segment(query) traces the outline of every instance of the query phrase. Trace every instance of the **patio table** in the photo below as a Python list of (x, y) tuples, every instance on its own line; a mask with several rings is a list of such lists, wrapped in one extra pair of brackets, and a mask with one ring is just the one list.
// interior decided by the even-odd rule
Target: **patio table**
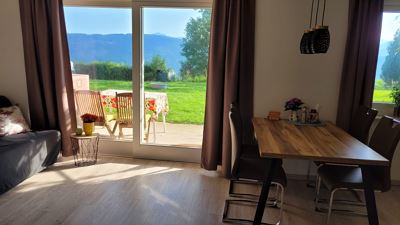
[[(157, 116), (161, 113), (163, 117), (164, 127), (164, 131), (165, 129), (165, 118), (169, 110), (168, 99), (168, 97), (166, 93), (158, 92), (144, 92), (144, 97), (145, 101), (144, 102), (148, 101), (150, 99), (154, 99), (155, 101), (155, 109), (153, 109), (145, 108), (149, 106), (149, 105), (144, 103), (145, 107), (144, 111), (147, 112), (154, 112), (155, 119), (159, 117)], [(116, 104), (116, 98), (115, 94), (118, 93), (128, 93), (133, 91), (126, 90), (122, 90), (106, 89), (108, 90), (101, 91), (101, 95), (103, 107), (105, 108), (105, 112), (108, 114), (112, 114), (114, 109), (116, 110), (117, 105)]]

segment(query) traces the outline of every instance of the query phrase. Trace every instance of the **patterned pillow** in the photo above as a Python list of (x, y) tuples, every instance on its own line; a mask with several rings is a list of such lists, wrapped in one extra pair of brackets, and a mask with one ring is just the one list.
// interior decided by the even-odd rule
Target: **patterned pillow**
[(11, 107), (6, 107), (0, 108), (0, 136), (4, 136), (21, 133), (31, 131), (22, 114), (18, 106), (9, 106)]

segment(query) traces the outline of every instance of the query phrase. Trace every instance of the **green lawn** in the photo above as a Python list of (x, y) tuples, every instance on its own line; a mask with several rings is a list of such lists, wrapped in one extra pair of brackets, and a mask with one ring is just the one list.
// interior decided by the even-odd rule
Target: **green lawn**
[[(167, 122), (190, 124), (204, 124), (205, 97), (206, 93), (206, 82), (186, 82), (180, 81), (178, 82), (168, 82), (168, 88), (163, 90), (154, 89), (150, 88), (149, 82), (145, 82), (145, 91), (154, 92), (164, 92), (168, 94), (169, 108), (169, 112), (167, 116)], [(93, 80), (90, 80), (90, 89), (102, 91), (107, 89), (128, 90), (132, 90), (132, 82), (128, 81)]]
[(390, 97), (391, 90), (375, 90), (374, 93), (373, 98), (373, 102), (380, 102), (387, 103), (391, 103), (392, 101)]

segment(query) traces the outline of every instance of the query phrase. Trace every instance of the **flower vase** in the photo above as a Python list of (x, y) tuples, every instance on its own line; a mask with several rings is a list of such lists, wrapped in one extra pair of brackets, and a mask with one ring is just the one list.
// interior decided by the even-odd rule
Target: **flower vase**
[(289, 117), (289, 121), (296, 122), (298, 120), (297, 115), (297, 111), (291, 110), (293, 111), (290, 111)]
[(85, 136), (91, 136), (94, 130), (94, 122), (90, 122), (92, 123), (83, 123), (83, 131), (84, 129)]

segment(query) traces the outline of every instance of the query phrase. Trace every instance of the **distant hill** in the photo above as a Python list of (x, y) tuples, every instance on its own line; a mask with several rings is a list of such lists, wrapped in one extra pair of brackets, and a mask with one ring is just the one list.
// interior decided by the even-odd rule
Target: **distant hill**
[[(93, 61), (109, 61), (131, 65), (132, 63), (132, 34), (110, 34), (106, 35), (94, 34), (83, 34), (71, 33), (67, 35), (70, 52), (71, 61), (78, 62), (89, 63)], [(182, 38), (177, 38), (159, 34), (144, 34), (144, 54), (145, 62), (149, 62), (154, 55), (158, 54), (166, 59), (168, 67), (174, 69), (176, 73), (179, 73), (181, 63), (185, 58), (181, 55), (182, 43)]]

